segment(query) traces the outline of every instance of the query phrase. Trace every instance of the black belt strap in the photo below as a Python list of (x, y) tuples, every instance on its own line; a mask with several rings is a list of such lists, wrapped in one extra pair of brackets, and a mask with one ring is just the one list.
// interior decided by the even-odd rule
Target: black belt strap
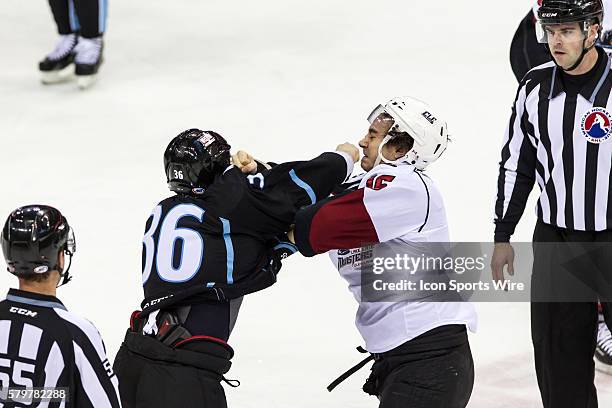
[(234, 380), (228, 379), (224, 376), (222, 374), (221, 380), (233, 388), (236, 388), (240, 386), (241, 384), (242, 383), (238, 380)]
[[(363, 367), (369, 362), (375, 359), (376, 355), (372, 354), (366, 358), (350, 369), (344, 373), (330, 384), (326, 389), (330, 392), (340, 384)], [(357, 347), (357, 351), (364, 354), (369, 352), (360, 346)]]

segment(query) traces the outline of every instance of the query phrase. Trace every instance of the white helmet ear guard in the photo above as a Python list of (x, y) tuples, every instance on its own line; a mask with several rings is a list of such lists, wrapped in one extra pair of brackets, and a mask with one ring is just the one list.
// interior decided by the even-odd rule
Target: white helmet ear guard
[[(393, 164), (404, 163), (412, 164), (418, 169), (422, 170), (440, 157), (447, 147), (449, 139), (446, 122), (437, 115), (433, 113), (431, 108), (425, 103), (415, 98), (409, 97), (397, 97), (382, 105), (377, 106), (368, 117), (368, 122), (372, 123), (382, 114), (388, 114), (394, 122), (378, 149), (378, 156), (375, 162), (375, 166), (382, 162)], [(405, 156), (393, 161), (385, 159), (382, 154), (382, 147), (395, 137), (394, 133), (406, 133), (414, 139), (413, 147)]]

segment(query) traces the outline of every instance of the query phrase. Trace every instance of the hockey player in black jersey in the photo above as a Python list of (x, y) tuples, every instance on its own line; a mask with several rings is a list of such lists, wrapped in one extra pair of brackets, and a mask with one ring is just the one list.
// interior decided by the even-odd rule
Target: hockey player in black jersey
[(5, 300), (0, 302), (0, 407), (120, 407), (117, 379), (107, 358), (103, 342), (98, 332), (92, 323), (69, 312), (56, 296), (56, 287), (71, 280), (65, 265), (65, 256), (72, 256), (76, 247), (73, 233), (65, 217), (56, 209), (41, 204), (18, 208), (8, 218), (1, 233), (0, 241), (9, 272), (19, 278), (19, 290), (11, 288)]
[(510, 54), (510, 61), (513, 72), (519, 83), (528, 71), (535, 67), (551, 60), (552, 58), (547, 47), (537, 41), (536, 28), (536, 22), (537, 18), (536, 9), (540, 5), (536, 5), (533, 10), (531, 8), (526, 16), (521, 21), (515, 33), (511, 43)]
[(148, 221), (143, 241), (143, 282), (145, 298), (142, 304), (142, 312), (134, 313), (130, 329), (115, 361), (115, 369), (120, 380), (120, 389), (123, 405), (130, 407), (195, 407), (218, 408), (227, 406), (221, 382), (230, 367), (233, 350), (227, 343), (243, 296), (270, 286), (275, 282), (283, 251), (295, 252), (294, 246), (278, 238), (290, 228), (297, 210), (324, 198), (352, 172), (353, 165), (359, 156), (357, 148), (348, 144), (340, 145), (336, 152), (324, 153), (312, 160), (284, 163), (271, 167), (260, 163), (256, 174), (247, 175), (230, 163), (230, 145), (216, 132), (191, 129), (180, 134), (169, 145), (163, 158), (169, 188), (176, 194), (158, 203)]

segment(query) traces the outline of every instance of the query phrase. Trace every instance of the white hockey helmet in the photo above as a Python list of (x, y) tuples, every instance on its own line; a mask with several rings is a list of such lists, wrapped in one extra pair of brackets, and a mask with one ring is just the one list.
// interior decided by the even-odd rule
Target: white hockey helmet
[[(378, 156), (374, 164), (375, 166), (383, 162), (392, 164), (407, 163), (414, 165), (418, 169), (423, 170), (430, 164), (438, 159), (446, 149), (449, 139), (446, 122), (433, 112), (427, 104), (413, 97), (397, 97), (392, 99), (384, 105), (380, 105), (372, 111), (368, 118), (370, 124), (384, 112), (392, 118), (394, 123), (378, 148)], [(414, 139), (413, 147), (406, 155), (394, 161), (389, 161), (382, 156), (382, 147), (400, 133), (404, 132)]]

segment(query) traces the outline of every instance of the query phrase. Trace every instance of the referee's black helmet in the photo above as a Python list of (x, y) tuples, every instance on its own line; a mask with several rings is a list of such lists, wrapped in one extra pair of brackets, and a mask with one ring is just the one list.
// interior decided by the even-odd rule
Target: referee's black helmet
[(601, 24), (603, 20), (604, 9), (602, 0), (543, 0), (541, 6), (538, 11), (538, 19), (540, 23), (545, 25), (552, 24), (560, 24), (586, 21), (597, 24)]
[[(73, 233), (66, 218), (62, 215), (60, 211), (52, 207), (44, 205), (28, 205), (17, 209), (10, 214), (5, 223), (0, 237), (0, 241), (9, 272), (19, 277), (44, 273), (55, 269), (63, 275), (63, 269), (59, 265), (59, 255), (62, 250), (71, 257), (75, 251), (76, 246)], [(65, 278), (69, 277), (67, 269)]]

